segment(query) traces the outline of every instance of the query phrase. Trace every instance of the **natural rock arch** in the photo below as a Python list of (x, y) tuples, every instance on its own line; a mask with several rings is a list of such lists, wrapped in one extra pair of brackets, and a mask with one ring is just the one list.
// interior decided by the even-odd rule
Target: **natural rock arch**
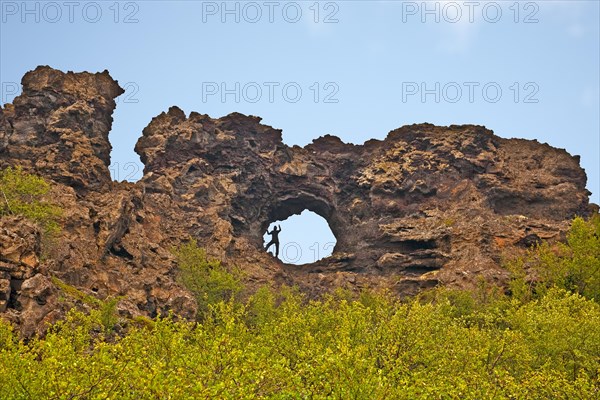
[[(283, 233), (279, 235), (280, 247), (278, 258), (286, 267), (301, 266), (305, 268), (310, 268), (316, 263), (328, 257), (334, 256), (336, 250), (337, 238), (331, 229), (330, 222), (317, 213), (306, 208), (298, 212), (288, 215), (288, 213), (280, 214), (289, 216), (271, 220), (266, 224), (262, 234), (264, 246), (269, 245), (273, 235), (266, 233), (276, 227), (280, 227)], [(275, 245), (269, 248), (263, 247), (274, 256)]]
[[(172, 310), (191, 318), (196, 310), (191, 296), (175, 281), (176, 262), (169, 249), (193, 238), (212, 256), (245, 270), (249, 287), (284, 284), (297, 285), (312, 296), (342, 285), (357, 290), (366, 287), (385, 287), (406, 295), (438, 284), (465, 287), (481, 278), (502, 283), (508, 275), (500, 266), (502, 254), (522, 251), (525, 231), (544, 239), (559, 240), (573, 216), (598, 212), (589, 202), (585, 173), (579, 165), (579, 158), (537, 141), (499, 138), (483, 126), (468, 125), (441, 127), (428, 124), (408, 125), (390, 132), (384, 140), (370, 140), (361, 145), (348, 144), (333, 136), (324, 136), (303, 147), (284, 145), (280, 130), (261, 124), (260, 118), (235, 113), (216, 119), (192, 111), (189, 116), (175, 106), (153, 118), (134, 147), (145, 166), (143, 178), (137, 183), (112, 182), (108, 168), (111, 148), (108, 139), (116, 97), (124, 92), (106, 71), (98, 74), (63, 72), (42, 66), (23, 76), (23, 93), (0, 111), (0, 167), (17, 164), (54, 182), (53, 197), (66, 211), (59, 245), (45, 261), (40, 261), (39, 230), (17, 226), (13, 219), (0, 219), (0, 245), (15, 250), (0, 263), (1, 297), (21, 306), (4, 312), (27, 333), (61, 316), (55, 287), (49, 277), (54, 275), (80, 289), (98, 296), (124, 295), (119, 311), (127, 315), (154, 315)], [(269, 221), (288, 216), (306, 208), (326, 218), (338, 241), (333, 256), (305, 268), (286, 267), (263, 252), (261, 234)]]
[[(277, 196), (273, 202), (267, 206), (266, 219), (264, 219), (260, 225), (259, 233), (264, 232), (272, 221), (284, 220), (294, 215), (299, 215), (305, 210), (311, 211), (325, 219), (329, 225), (336, 238), (339, 233), (339, 226), (335, 224), (334, 213), (334, 207), (321, 199), (308, 195), (302, 195), (298, 196), (281, 198)], [(332, 228), (333, 225), (336, 229)], [(262, 242), (262, 233), (261, 240)]]

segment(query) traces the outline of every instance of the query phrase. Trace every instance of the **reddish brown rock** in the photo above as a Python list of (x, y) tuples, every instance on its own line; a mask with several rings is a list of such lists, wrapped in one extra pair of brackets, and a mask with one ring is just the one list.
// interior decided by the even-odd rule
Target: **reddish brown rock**
[[(27, 333), (60, 315), (48, 313), (48, 306), (60, 311), (61, 305), (49, 276), (54, 276), (95, 297), (124, 296), (118, 310), (125, 316), (154, 315), (172, 310), (191, 319), (196, 311), (193, 299), (176, 281), (176, 264), (170, 248), (194, 237), (208, 254), (243, 269), (249, 289), (264, 285), (292, 284), (315, 296), (339, 286), (357, 290), (368, 287), (386, 287), (405, 295), (440, 284), (469, 287), (482, 278), (502, 285), (508, 274), (500, 267), (503, 255), (524, 251), (533, 238), (559, 240), (573, 216), (591, 214), (585, 175), (577, 158), (560, 149), (533, 141), (500, 138), (484, 127), (471, 125), (441, 127), (425, 124), (406, 126), (389, 133), (385, 140), (371, 140), (362, 145), (347, 144), (332, 136), (321, 137), (303, 148), (282, 143), (281, 131), (260, 123), (260, 118), (236, 113), (217, 119), (193, 112), (188, 117), (176, 106), (154, 118), (144, 130), (135, 148), (145, 165), (144, 176), (138, 183), (112, 183), (108, 170), (110, 147), (108, 140), (115, 98), (123, 91), (108, 74), (64, 73), (41, 66), (23, 78), (23, 94), (0, 111), (0, 165), (22, 165), (54, 182), (52, 197), (64, 210), (61, 234), (42, 262), (32, 240), (35, 231), (19, 229), (13, 217), (2, 217), (2, 266), (0, 280), (0, 310)], [(307, 266), (286, 266), (262, 250), (262, 236), (269, 222), (299, 213), (307, 208), (326, 219), (338, 241), (332, 256)]]
[(107, 138), (112, 124), (112, 113), (116, 105), (114, 99), (124, 92), (106, 71), (97, 74), (64, 72), (41, 66), (28, 73), (22, 78), (23, 95), (16, 97), (13, 103), (0, 111), (0, 164), (20, 164), (56, 181), (83, 191), (99, 188), (108, 185), (111, 181), (109, 170), (111, 146)]

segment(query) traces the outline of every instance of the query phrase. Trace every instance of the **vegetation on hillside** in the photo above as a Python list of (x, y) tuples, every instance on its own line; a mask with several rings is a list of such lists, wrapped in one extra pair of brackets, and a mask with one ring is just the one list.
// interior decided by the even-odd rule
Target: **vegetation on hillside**
[(123, 337), (107, 336), (98, 310), (86, 314), (73, 310), (63, 322), (56, 324), (45, 338), (22, 342), (6, 323), (0, 325), (0, 397), (4, 399), (32, 398), (93, 399), (279, 398), (402, 399), (428, 398), (469, 399), (515, 398), (520, 399), (574, 398), (593, 399), (599, 395), (600, 309), (595, 301), (558, 289), (552, 289), (538, 299), (525, 303), (509, 299), (497, 299), (476, 310), (462, 309), (450, 300), (398, 302), (383, 294), (367, 294), (350, 301), (344, 293), (308, 303), (292, 290), (277, 294), (265, 289), (260, 291), (246, 304), (222, 301), (210, 307), (211, 311), (201, 323), (177, 321), (168, 316), (141, 323), (132, 322)]
[(530, 250), (526, 256), (517, 258), (508, 262), (508, 268), (513, 274), (513, 279), (510, 286), (513, 296), (524, 301), (542, 296), (550, 289), (556, 287), (582, 295), (589, 299), (600, 301), (600, 215), (595, 215), (588, 221), (578, 217), (573, 220), (565, 242), (550, 243), (544, 242)]
[(230, 272), (223, 266), (219, 260), (209, 260), (204, 249), (200, 248), (194, 239), (174, 250), (178, 263), (178, 281), (188, 289), (195, 297), (198, 307), (198, 318), (202, 319), (208, 311), (210, 305), (233, 298), (240, 293), (242, 286), (239, 275), (239, 271)]
[[(179, 267), (178, 280), (195, 295), (199, 310), (197, 322), (184, 321), (172, 315), (124, 320), (115, 313), (119, 297), (100, 301), (56, 279), (52, 280), (66, 297), (88, 306), (71, 310), (63, 321), (53, 325), (45, 337), (22, 341), (9, 324), (0, 321), (0, 399), (247, 399), (252, 398), (309, 399), (594, 399), (600, 397), (600, 325), (599, 286), (600, 254), (600, 217), (586, 221), (576, 217), (565, 243), (539, 245), (520, 258), (506, 261), (513, 278), (508, 291), (482, 282), (477, 290), (465, 291), (438, 288), (411, 299), (399, 300), (391, 293), (364, 292), (358, 296), (342, 290), (317, 301), (309, 301), (293, 288), (272, 289), (262, 288), (246, 301), (237, 296), (242, 288), (238, 272), (226, 269), (220, 262), (210, 259), (194, 240), (175, 249)], [(39, 212), (17, 206), (20, 201), (30, 204), (36, 198), (30, 187), (46, 187), (33, 180), (26, 185), (32, 198), (7, 196), (6, 203), (12, 213), (34, 216)], [(1, 183), (4, 192), (9, 187), (3, 173)]]

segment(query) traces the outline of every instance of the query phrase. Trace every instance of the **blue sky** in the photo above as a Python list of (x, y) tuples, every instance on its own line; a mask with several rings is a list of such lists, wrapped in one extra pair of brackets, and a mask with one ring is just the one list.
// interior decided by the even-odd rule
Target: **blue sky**
[[(481, 123), (500, 136), (536, 139), (581, 156), (593, 202), (600, 203), (599, 1), (439, 1), (435, 2), (377, 1), (216, 2), (198, 1), (122, 1), (26, 2), (1, 0), (0, 73), (3, 103), (12, 101), (23, 74), (41, 64), (64, 70), (108, 71), (128, 91), (119, 99), (110, 138), (113, 145), (112, 166), (114, 178), (135, 180), (141, 176), (142, 167), (132, 147), (151, 118), (176, 104), (187, 112), (196, 111), (219, 117), (234, 111), (261, 116), (264, 123), (283, 129), (284, 143), (303, 145), (324, 134), (335, 134), (347, 142), (361, 143), (370, 138), (384, 138), (388, 131), (407, 124), (428, 122), (440, 125)], [(309, 219), (305, 228), (297, 222), (283, 226), (282, 241), (299, 243), (304, 252), (300, 262), (313, 261), (315, 240), (323, 247), (332, 240)]]

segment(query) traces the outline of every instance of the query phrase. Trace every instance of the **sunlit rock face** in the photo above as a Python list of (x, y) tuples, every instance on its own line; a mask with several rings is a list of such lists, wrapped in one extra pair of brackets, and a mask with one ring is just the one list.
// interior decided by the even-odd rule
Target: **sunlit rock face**
[[(123, 295), (119, 311), (125, 315), (154, 315), (171, 310), (190, 318), (196, 313), (192, 296), (176, 282), (176, 264), (170, 248), (194, 237), (211, 256), (244, 269), (249, 291), (261, 285), (292, 284), (313, 296), (340, 286), (356, 290), (368, 287), (388, 288), (404, 296), (440, 284), (463, 287), (473, 285), (481, 278), (502, 284), (507, 274), (501, 267), (502, 256), (524, 250), (523, 237), (534, 234), (543, 239), (560, 240), (573, 216), (593, 213), (579, 158), (545, 144), (527, 140), (499, 138), (484, 127), (470, 125), (443, 127), (426, 124), (406, 126), (389, 133), (385, 140), (371, 140), (361, 145), (348, 144), (333, 136), (324, 136), (303, 147), (284, 145), (280, 130), (259, 123), (261, 118), (234, 113), (218, 119), (194, 112), (188, 116), (176, 106), (152, 119), (134, 148), (145, 165), (143, 178), (137, 183), (112, 183), (108, 169), (110, 148), (108, 139), (116, 97), (124, 92), (108, 73), (65, 73), (41, 66), (23, 77), (23, 94), (0, 110), (0, 166), (19, 165), (54, 182), (53, 199), (65, 209), (60, 237), (46, 257), (41, 257), (39, 246), (30, 246), (37, 262), (23, 276), (23, 265), (3, 256), (0, 267), (0, 312), (31, 333), (43, 323), (61, 317), (57, 292), (48, 276), (54, 275), (85, 292), (98, 296)], [(262, 250), (264, 231), (270, 222), (283, 219), (307, 209), (325, 218), (337, 240), (333, 255), (308, 266), (287, 266)], [(15, 242), (21, 233), (28, 244), (32, 239), (30, 230), (18, 230), (3, 216), (2, 236)], [(46, 297), (37, 309), (29, 299), (36, 288), (25, 282), (34, 278)]]
[(107, 71), (95, 74), (87, 73), (64, 73), (48, 67), (39, 67), (24, 76), (22, 80), (23, 94), (5, 107), (0, 116), (0, 161), (24, 165), (38, 173), (83, 191), (106, 186), (111, 180), (109, 170), (111, 146), (108, 139), (116, 97), (123, 93), (123, 89), (111, 78)]

